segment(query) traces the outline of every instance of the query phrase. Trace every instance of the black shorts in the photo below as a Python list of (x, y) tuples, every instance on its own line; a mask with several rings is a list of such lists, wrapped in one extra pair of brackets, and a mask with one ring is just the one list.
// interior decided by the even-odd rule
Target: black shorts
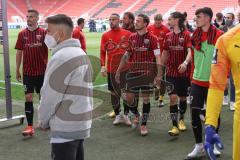
[(173, 88), (172, 86), (171, 92), (170, 90), (168, 94), (170, 95), (175, 94), (176, 94), (180, 97), (187, 97), (189, 95), (190, 79), (186, 77), (167, 77), (166, 80), (168, 83), (172, 84)]
[(208, 87), (204, 87), (194, 84), (191, 85), (190, 100), (191, 100), (190, 105), (192, 107), (200, 108), (202, 109), (204, 105), (204, 103), (206, 103), (208, 91)]
[(34, 92), (35, 89), (36, 93), (40, 93), (40, 91), (42, 87), (44, 79), (44, 75), (34, 76), (23, 75), (23, 82), (24, 90), (25, 94), (31, 93), (35, 93)]
[(139, 93), (141, 90), (141, 93), (148, 93), (148, 94), (153, 92), (154, 84), (153, 86), (154, 78), (155, 78), (152, 74), (151, 76), (149, 75), (139, 74), (128, 72), (126, 75), (126, 82), (125, 91), (131, 93)]
[(125, 87), (126, 81), (126, 72), (121, 72), (120, 77), (120, 84), (116, 82), (115, 77), (116, 74), (114, 73), (110, 73), (106, 74), (109, 76), (107, 76), (108, 84), (108, 90), (113, 92), (120, 93), (123, 88)]

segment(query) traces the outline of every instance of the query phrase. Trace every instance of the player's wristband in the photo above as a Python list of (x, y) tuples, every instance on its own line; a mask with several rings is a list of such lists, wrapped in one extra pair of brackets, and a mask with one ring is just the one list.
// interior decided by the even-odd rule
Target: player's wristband
[(189, 63), (185, 60), (183, 63), (187, 66), (188, 64)]

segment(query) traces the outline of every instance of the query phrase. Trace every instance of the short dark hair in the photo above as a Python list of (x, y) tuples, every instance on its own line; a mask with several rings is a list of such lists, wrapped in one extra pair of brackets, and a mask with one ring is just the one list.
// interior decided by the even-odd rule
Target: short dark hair
[(219, 12), (216, 14), (216, 18), (221, 19), (223, 18), (223, 14)]
[(63, 14), (59, 14), (52, 16), (48, 17), (45, 21), (46, 23), (55, 24), (62, 24), (68, 26), (72, 31), (73, 29), (73, 22), (71, 18), (70, 17)]
[(186, 21), (188, 15), (186, 11), (182, 13)]
[(142, 17), (145, 24), (146, 23), (147, 23), (147, 27), (150, 22), (150, 20), (148, 16), (144, 14), (139, 14), (138, 17)]
[(79, 18), (77, 21), (78, 26), (79, 25), (83, 23), (84, 23), (85, 19), (83, 18)]
[(231, 15), (233, 20), (235, 19), (235, 15), (234, 14), (229, 12), (230, 13), (226, 13)]
[(211, 8), (207, 7), (202, 7), (204, 8), (200, 8), (196, 10), (195, 15), (197, 15), (201, 13), (208, 15), (210, 18), (211, 20), (213, 16), (213, 12)]
[(38, 16), (39, 16), (39, 12), (37, 10), (33, 9), (30, 9), (26, 12), (30, 13), (34, 13)]
[(135, 19), (135, 17), (133, 13), (131, 12), (125, 12), (124, 15), (128, 16), (128, 18), (134, 21)]
[(120, 20), (120, 15), (116, 13), (112, 13), (111, 16), (117, 16)]

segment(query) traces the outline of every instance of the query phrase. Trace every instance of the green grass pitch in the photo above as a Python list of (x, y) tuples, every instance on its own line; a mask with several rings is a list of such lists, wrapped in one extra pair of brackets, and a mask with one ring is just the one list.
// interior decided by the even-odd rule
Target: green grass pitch
[[(9, 29), (9, 33), (8, 31), (9, 37), (9, 53), (10, 63), (11, 77), (11, 81), (13, 82), (17, 82), (15, 77), (15, 73), (16, 65), (15, 60), (16, 50), (14, 49), (17, 37), (20, 30), (18, 29)], [(91, 32), (91, 33), (86, 30), (85, 29), (85, 33), (87, 44), (87, 54), (96, 57), (95, 59), (99, 57), (99, 52), (101, 37), (102, 33), (96, 33)], [(14, 100), (24, 100), (24, 98), (23, 87), (21, 86), (16, 85), (12, 85), (12, 96)], [(4, 80), (3, 56), (4, 55), (0, 54), (0, 80)], [(102, 77), (98, 74), (98, 75), (94, 82), (94, 85), (98, 85), (106, 83), (106, 79)], [(5, 94), (3, 90), (0, 90), (0, 98), (4, 98)], [(92, 63), (95, 68), (100, 68), (100, 64), (98, 63)], [(4, 87), (4, 83), (0, 82), (0, 87)], [(0, 53), (2, 53), (2, 45), (0, 48)], [(51, 56), (51, 52), (49, 52), (49, 59)]]
[[(112, 110), (109, 92), (106, 91), (106, 87), (94, 89), (94, 102), (95, 106), (94, 115), (94, 119), (91, 132), (91, 138), (85, 141), (85, 159), (88, 160), (183, 160), (189, 152), (193, 150), (194, 140), (191, 125), (191, 120), (189, 106), (185, 118), (186, 123), (188, 130), (180, 135), (178, 138), (173, 138), (168, 135), (167, 132), (171, 125), (169, 114), (168, 100), (167, 95), (165, 100), (166, 106), (160, 109), (155, 105), (158, 103), (151, 98), (151, 112), (148, 124), (150, 132), (148, 136), (144, 137), (140, 136), (138, 129), (133, 129), (124, 125), (114, 126), (112, 124), (113, 119), (107, 118), (106, 113)], [(35, 136), (31, 138), (26, 138), (22, 137), (21, 132), (27, 121), (25, 121), (24, 125), (16, 125), (17, 121), (8, 121), (10, 122), (0, 123), (0, 136), (1, 140), (0, 145), (0, 160), (49, 160), (51, 156), (48, 133), (37, 130)], [(233, 112), (229, 112), (229, 106), (223, 107), (222, 118), (220, 133), (225, 146), (223, 154), (218, 160), (230, 160), (232, 153), (232, 126)], [(24, 113), (24, 100), (23, 87), (21, 86), (12, 85), (13, 109), (14, 115)], [(99, 49), (101, 33), (91, 33), (85, 32), (87, 41), (87, 49), (88, 55), (99, 57)], [(19, 30), (9, 30), (9, 36), (10, 58), (12, 82), (16, 82), (15, 75), (15, 51), (14, 47)], [(5, 95), (3, 90), (0, 90), (0, 119), (5, 115)], [(0, 53), (0, 80), (4, 80), (3, 61), (3, 57)], [(106, 79), (98, 75), (93, 85), (106, 84)], [(99, 69), (99, 63), (96, 59), (92, 63), (94, 67)], [(34, 122), (35, 127), (37, 123), (37, 110), (35, 110)], [(36, 98), (35, 104), (35, 108), (37, 108), (39, 102)], [(0, 83), (0, 87), (4, 87), (4, 83)], [(207, 160), (206, 157), (197, 160)], [(141, 100), (139, 109), (141, 112)]]

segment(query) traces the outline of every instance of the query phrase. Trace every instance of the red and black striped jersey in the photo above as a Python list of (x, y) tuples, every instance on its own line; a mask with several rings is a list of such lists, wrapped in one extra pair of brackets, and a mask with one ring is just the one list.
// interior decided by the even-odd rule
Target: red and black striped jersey
[(135, 33), (130, 36), (129, 41), (133, 43), (132, 44), (131, 50), (128, 51), (130, 56), (129, 60), (130, 66), (129, 71), (135, 73), (154, 74), (156, 74), (152, 72), (156, 72), (156, 60), (155, 56), (158, 55), (160, 55), (160, 48), (158, 40), (156, 36), (149, 32), (148, 32), (143, 35), (139, 35), (138, 33)]
[(23, 52), (23, 74), (31, 76), (44, 75), (46, 68), (48, 57), (48, 49), (44, 42), (45, 37), (46, 33), (46, 30), (41, 28), (37, 28), (36, 30), (32, 31), (31, 31), (27, 28), (23, 30), (18, 34), (18, 38), (16, 44), (15, 49), (20, 50)]
[(192, 66), (188, 65), (187, 70), (183, 73), (179, 73), (178, 67), (184, 62), (187, 56), (188, 52), (188, 48), (191, 48), (192, 46), (191, 41), (190, 32), (186, 30), (183, 31), (177, 34), (173, 32), (168, 33), (164, 41), (163, 49), (168, 52), (167, 70), (167, 76), (170, 77), (190, 77), (191, 67)]

